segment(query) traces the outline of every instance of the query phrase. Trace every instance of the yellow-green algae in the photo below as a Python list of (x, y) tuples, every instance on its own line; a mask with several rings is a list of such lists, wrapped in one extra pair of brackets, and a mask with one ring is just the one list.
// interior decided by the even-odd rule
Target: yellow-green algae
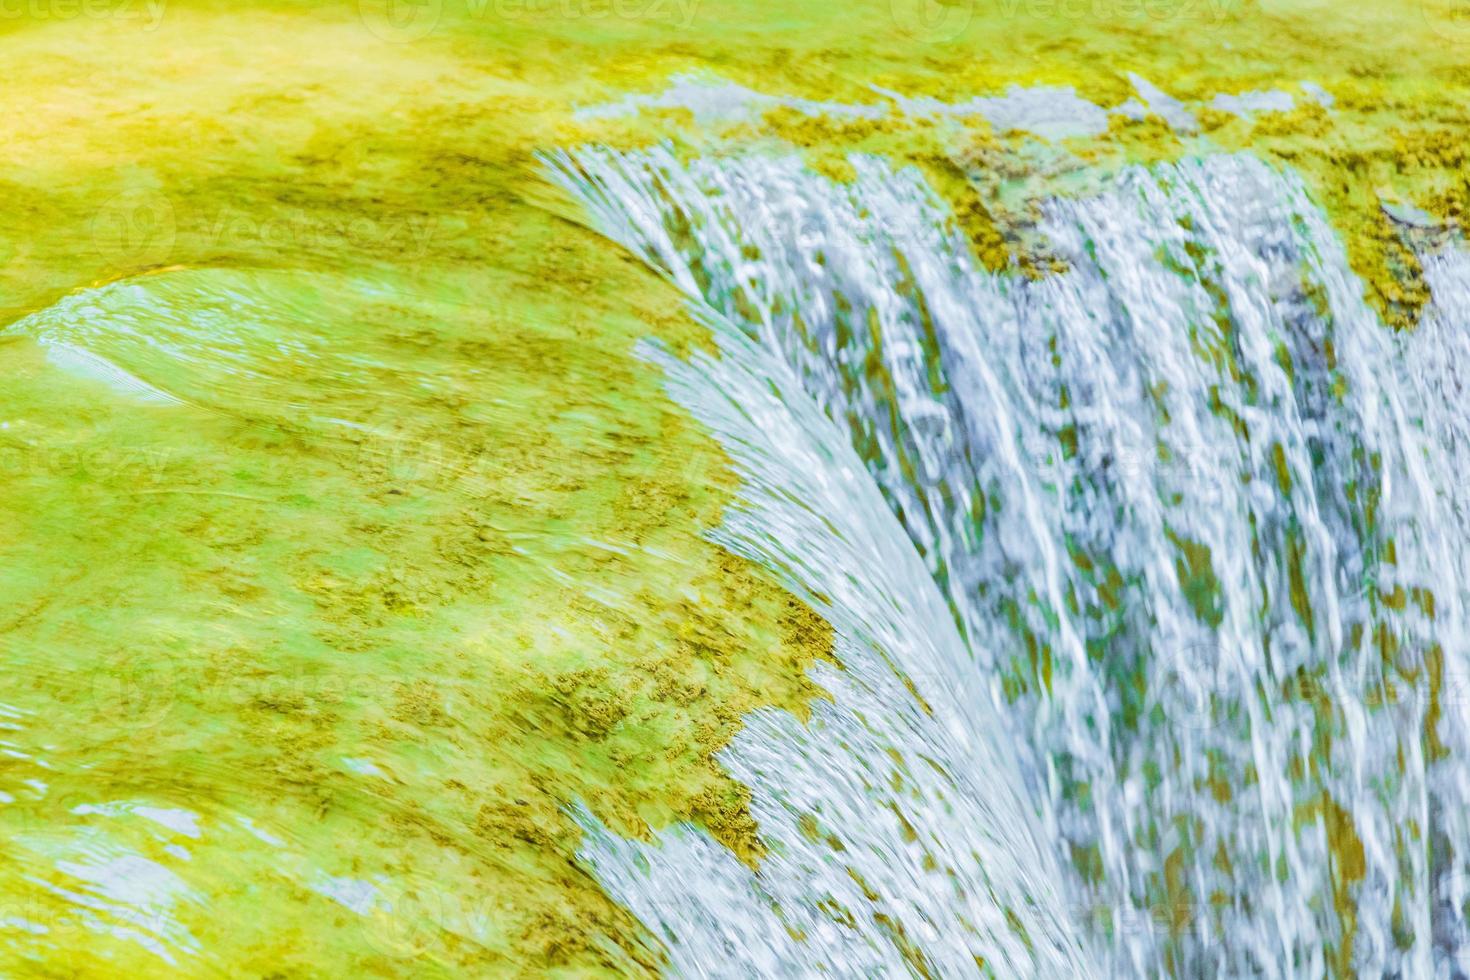
[[(22, 877), (44, 872), (46, 857), (73, 861), (83, 835), (130, 832), (109, 816), (75, 815), (73, 805), (117, 800), (200, 813), (206, 833), (186, 842), (212, 901), (179, 917), (207, 951), (247, 972), (378, 973), (612, 965), (594, 944), (599, 931), (631, 937), (632, 925), (570, 861), (578, 837), (558, 807), (579, 799), (621, 833), (637, 836), (677, 819), (696, 819), (748, 861), (758, 856), (741, 792), (711, 760), (749, 710), (767, 703), (798, 709), (812, 693), (803, 670), (830, 645), (823, 623), (746, 563), (700, 540), (732, 488), (721, 455), (658, 395), (658, 379), (622, 351), (646, 324), (579, 296), (575, 314), (544, 284), (545, 320), (529, 305), (518, 318), (464, 303), (461, 320), (425, 319), (403, 301), (380, 313), (354, 308), (353, 328), (382, 327), (370, 343), (402, 350), (396, 368), (465, 372), (464, 395), (418, 400), (395, 434), (341, 438), (240, 413), (144, 406), (93, 383), (71, 383), (24, 341), (8, 343), (5, 507), (7, 703), (23, 712), (1, 788), (17, 799), (0, 816), (15, 823), (6, 866), (28, 919), (54, 925), (67, 919)], [(339, 878), (388, 878), (387, 891), (410, 889), (408, 918), (365, 923), (302, 886), (297, 850)], [(334, 390), (321, 398), (341, 419), (374, 418), (385, 392)], [(70, 936), (63, 959), (32, 944), (14, 955), (86, 969), (97, 940)], [(266, 848), (232, 821), (239, 813), (288, 845)], [(490, 928), (482, 943), (456, 940), (469, 919)], [(126, 843), (152, 856), (147, 834), (134, 826)], [(469, 426), (463, 416), (483, 405), (492, 422)], [(76, 892), (75, 875), (50, 882)], [(25, 779), (49, 785), (38, 800)], [(213, 403), (235, 408), (227, 389)]]
[[(760, 858), (745, 794), (712, 759), (756, 706), (801, 710), (815, 692), (804, 673), (831, 649), (828, 627), (760, 570), (704, 540), (734, 490), (723, 453), (662, 395), (659, 373), (632, 357), (635, 340), (652, 333), (678, 347), (702, 341), (670, 288), (593, 235), (520, 198), (531, 149), (555, 141), (536, 127), (535, 98), (498, 91), (487, 66), (457, 92), (454, 63), (383, 45), (351, 18), (319, 26), (282, 14), (214, 16), (178, 9), (156, 34), (133, 37), (111, 22), (40, 26), (5, 39), (39, 103), (75, 91), (44, 129), (13, 119), (7, 201), (32, 222), (13, 240), (5, 307), (12, 318), (78, 287), (125, 277), (149, 294), (230, 289), (243, 268), (320, 329), (318, 347), (366, 356), (386, 368), (377, 380), (435, 378), (431, 393), (355, 385), (305, 359), (249, 381), (175, 379), (167, 357), (139, 372), (199, 405), (158, 408), (56, 369), (28, 339), (6, 340), (3, 619), (9, 678), (0, 699), (21, 713), (4, 768), (7, 912), (50, 931), (8, 930), (3, 957), (10, 970), (107, 975), (166, 971), (166, 963), (136, 943), (86, 928), (58, 889), (87, 893), (85, 855), (106, 847), (155, 859), (195, 885), (206, 902), (173, 909), (210, 964), (244, 975), (547, 973), (657, 967), (659, 952), (572, 860), (579, 836), (561, 808), (579, 800), (623, 835), (692, 818), (750, 863)], [(86, 809), (106, 802), (198, 813), (202, 836), (175, 839), (193, 858), (166, 853), (153, 824)], [(312, 888), (316, 867), (335, 879), (374, 882), (394, 911), (360, 917)], [(381, 287), (381, 301), (324, 286), (346, 270)], [(265, 48), (229, 40), (244, 23), (254, 38), (290, 37)], [(402, 88), (425, 93), (394, 122)]]
[[(999, 95), (1011, 84), (1066, 86), (1111, 111), (1135, 95), (1129, 73), (1137, 72), (1188, 104), (1201, 124), (1197, 132), (1177, 132), (1155, 114), (1135, 122), (1115, 113), (1105, 134), (1059, 141), (1088, 180), (1110, 167), (1175, 159), (1186, 154), (1247, 149), (1299, 171), (1341, 234), (1369, 301), (1392, 326), (1411, 326), (1428, 297), (1417, 261), (1382, 204), (1410, 202), (1454, 228), (1470, 201), (1459, 138), (1470, 121), (1463, 97), (1470, 85), (1470, 25), (1451, 3), (1354, 4), (1347, 8), (1298, 0), (1144, 0), (1107, 4), (1044, 0), (995, 0), (941, 5), (928, 0), (894, 0), (887, 4), (845, 5), (830, 24), (820, 11), (803, 12), (806, 30), (784, 33), (779, 51), (766, 44), (731, 50), (748, 26), (770, 15), (757, 4), (725, 5), (701, 14), (691, 30), (722, 26), (694, 51), (679, 42), (639, 54), (638, 65), (648, 68), (644, 90), (681, 73), (716, 74), (759, 91), (850, 104), (885, 105), (892, 111), (882, 119), (813, 117), (791, 107), (766, 111), (758, 123), (729, 123), (720, 134), (724, 139), (779, 141), (804, 151), (815, 169), (839, 180), (851, 176), (843, 158), (849, 151), (867, 152), (918, 165), (932, 179), (935, 158), (964, 164), (980, 174), (1034, 163), (1038, 139), (1021, 132), (996, 133), (979, 117), (938, 118), (906, 115), (876, 88), (961, 104), (977, 94)], [(953, 190), (958, 218), (991, 269), (1004, 264), (1003, 237), (1022, 272), (1045, 271), (1004, 227), (997, 233), (991, 216), (1008, 208), (995, 181), (980, 198), (941, 178), (936, 189)], [(1207, 106), (1216, 95), (1274, 89), (1289, 91), (1297, 104), (1291, 112), (1259, 112), (1243, 117)], [(685, 141), (691, 116), (684, 108), (644, 112), (644, 119), (659, 135)], [(616, 143), (627, 136), (625, 122), (606, 126), (583, 125), (578, 134)], [(1066, 179), (1041, 179), (1031, 190), (1032, 198), (1069, 187)], [(932, 30), (902, 31), (920, 7)], [(1301, 81), (1325, 88), (1333, 104), (1321, 105)], [(609, 57), (606, 74), (621, 81), (622, 63)], [(730, 12), (737, 8), (749, 19), (744, 26)]]
[[(3, 772), (1, 913), (51, 930), (7, 929), (0, 958), (7, 971), (54, 975), (156, 974), (172, 968), (129, 938), (83, 925), (55, 889), (85, 890), (83, 854), (140, 853), (176, 870), (207, 899), (173, 909), (200, 946), (178, 969), (256, 975), (566, 973), (657, 969), (658, 949), (572, 860), (578, 836), (560, 808), (578, 799), (626, 835), (694, 818), (751, 863), (760, 857), (740, 788), (711, 759), (754, 706), (803, 707), (816, 693), (803, 671), (830, 648), (826, 626), (758, 570), (705, 541), (735, 489), (723, 456), (661, 393), (659, 377), (632, 356), (635, 339), (652, 334), (679, 348), (703, 342), (668, 286), (562, 214), (532, 175), (534, 150), (594, 139), (627, 146), (686, 133), (687, 112), (588, 122), (570, 112), (700, 70), (770, 93), (883, 104), (869, 86), (957, 101), (1017, 84), (1066, 84), (1109, 109), (1129, 98), (1133, 70), (1192, 104), (1225, 93), (1320, 83), (1336, 105), (1246, 119), (1200, 110), (1201, 134), (1178, 135), (1154, 116), (1057, 149), (1096, 167), (1244, 146), (1297, 168), (1337, 226), (1374, 303), (1391, 323), (1408, 325), (1425, 299), (1415, 263), (1378, 206), (1385, 193), (1457, 223), (1470, 195), (1458, 141), (1470, 112), (1470, 30), (1451, 3), (1050, 2), (777, 4), (432, 3), (434, 26), (385, 20), (375, 3), (241, 5), (174, 0), (154, 23), (132, 7), (39, 6), (0, 25), (6, 75), (0, 313), (7, 322), (87, 285), (132, 278), (148, 289), (229, 269), (281, 274), (332, 329), (328, 342), (370, 347), (380, 361), (449, 380), (429, 395), (343, 387), (303, 366), (279, 390), (313, 390), (340, 420), (382, 419), (381, 404), (413, 406), (391, 434), (362, 434), (259, 406), (228, 385), (184, 407), (156, 408), (57, 369), (30, 340), (6, 339), (0, 439), (5, 464), (0, 632), (10, 668), (0, 699), (18, 711)], [(954, 162), (1036, 150), (1037, 140), (970, 121), (813, 124), (779, 112), (721, 135), (799, 145), (836, 178), (853, 148), (922, 165), (991, 269), (1026, 264), (1014, 194), (955, 178)], [(374, 880), (399, 914), (359, 916), (311, 887), (313, 867), (342, 880)], [(391, 300), (341, 309), (307, 285), (317, 274), (386, 282)], [(88, 808), (106, 802), (198, 813), (200, 837), (162, 834), (156, 821)]]

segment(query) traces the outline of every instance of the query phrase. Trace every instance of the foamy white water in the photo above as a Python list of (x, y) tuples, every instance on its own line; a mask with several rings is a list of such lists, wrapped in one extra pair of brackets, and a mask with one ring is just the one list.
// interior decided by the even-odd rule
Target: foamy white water
[(754, 875), (693, 829), (680, 830), (652, 848), (594, 833), (586, 852), (605, 884), (668, 943), (675, 971), (694, 975), (903, 973), (920, 962), (939, 975), (1453, 976), (1464, 970), (1470, 769), (1465, 720), (1468, 499), (1462, 462), (1470, 431), (1459, 396), (1470, 315), (1470, 263), (1459, 251), (1425, 256), (1435, 302), (1417, 332), (1394, 336), (1366, 306), (1336, 236), (1296, 179), (1247, 156), (1220, 156), (1122, 173), (1091, 199), (1051, 202), (1040, 230), (1068, 269), (1037, 281), (981, 269), (918, 174), (855, 157), (856, 182), (836, 186), (790, 158), (734, 156), (682, 164), (662, 148), (628, 155), (587, 148), (549, 161), (603, 231), (670, 276), (714, 327), (723, 355), (683, 362), (661, 354), (673, 394), (725, 442), (746, 481), (741, 507), (718, 533), (731, 548), (767, 562), (834, 622), (844, 669), (820, 676), (834, 697), (806, 726), (778, 712), (753, 717), (724, 760), (749, 787), (771, 855)]

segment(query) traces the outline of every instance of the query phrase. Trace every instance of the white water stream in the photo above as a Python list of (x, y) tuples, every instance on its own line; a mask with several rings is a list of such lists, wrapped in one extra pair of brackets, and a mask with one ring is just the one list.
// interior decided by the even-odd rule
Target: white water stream
[(1220, 156), (1122, 173), (1091, 199), (1051, 201), (1040, 229), (1067, 269), (1038, 280), (981, 269), (921, 176), (855, 157), (856, 181), (838, 186), (790, 159), (746, 154), (682, 163), (663, 148), (629, 155), (587, 148), (548, 161), (604, 232), (674, 279), (715, 332), (721, 355), (681, 361), (653, 348), (674, 394), (725, 443), (745, 482), (741, 501), (718, 534), (727, 547), (765, 562), (834, 623), (843, 669), (820, 672), (833, 696), (806, 725), (781, 712), (754, 715), (723, 760), (747, 786), (770, 854), (755, 874), (696, 830), (678, 829), (651, 846), (614, 838), (592, 822), (584, 855), (607, 887), (667, 943), (674, 972), (687, 975), (1192, 976), (1458, 976), (1470, 962), (1463, 909), (1470, 886), (1470, 752), (1466, 728), (1470, 430), (1457, 367), (1470, 361), (1470, 261), (1455, 251), (1425, 257), (1435, 303), (1415, 332), (1393, 335), (1366, 306), (1337, 237), (1296, 179), (1247, 156)]

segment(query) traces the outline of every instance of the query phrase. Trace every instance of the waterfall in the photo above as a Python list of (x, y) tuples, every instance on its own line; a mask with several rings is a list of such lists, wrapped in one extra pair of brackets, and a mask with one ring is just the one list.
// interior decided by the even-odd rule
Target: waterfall
[(1470, 486), (1462, 477), (1470, 435), (1457, 367), (1470, 355), (1470, 258), (1450, 247), (1422, 255), (1434, 299), (1416, 330), (1393, 334), (1365, 304), (1338, 237), (1296, 178), (1246, 155), (1220, 155), (1119, 172), (1090, 197), (1048, 201), (1037, 226), (1059, 268), (1041, 277), (986, 272), (920, 174), (856, 155), (850, 184), (819, 177), (794, 157), (735, 153), (686, 161), (665, 147), (626, 153), (591, 147), (547, 157), (549, 172), (578, 198), (597, 227), (677, 283), (716, 338), (720, 353), (681, 360), (651, 345), (644, 354), (665, 367), (670, 392), (723, 441), (743, 479), (742, 497), (716, 534), (726, 547), (764, 562), (835, 625), (841, 670), (823, 668), (816, 680), (831, 693), (806, 724), (780, 712), (753, 715), (722, 761), (748, 787), (769, 854), (753, 872), (693, 828), (674, 828), (652, 845), (615, 838), (583, 812), (585, 861), (667, 946), (675, 972), (692, 975), (1193, 976), (1461, 976), (1470, 966), (1463, 908), (1470, 890), (1470, 754), (1464, 717)]

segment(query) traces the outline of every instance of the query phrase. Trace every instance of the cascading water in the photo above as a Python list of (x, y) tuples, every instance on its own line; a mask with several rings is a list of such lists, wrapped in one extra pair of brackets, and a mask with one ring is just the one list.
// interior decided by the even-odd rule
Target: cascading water
[(1120, 173), (1089, 199), (1050, 201), (1038, 230), (1066, 268), (1037, 280), (979, 269), (944, 208), (916, 173), (853, 157), (856, 180), (839, 186), (792, 159), (747, 155), (681, 162), (664, 148), (629, 154), (586, 148), (548, 161), (604, 232), (674, 279), (713, 327), (722, 353), (685, 362), (654, 350), (674, 394), (724, 441), (746, 481), (743, 503), (719, 534), (730, 548), (769, 563), (834, 623), (843, 668), (820, 675), (833, 697), (804, 725), (781, 713), (753, 717), (724, 760), (747, 786), (770, 854), (754, 874), (695, 832), (673, 832), (651, 847), (592, 830), (583, 852), (607, 887), (668, 943), (675, 969), (695, 975), (936, 973), (940, 975), (1461, 976), (1470, 964), (1462, 915), (1470, 884), (1470, 747), (1462, 718), (1470, 504), (1460, 466), (1470, 433), (1458, 400), (1470, 298), (1470, 261), (1454, 250), (1424, 256), (1435, 299), (1417, 331), (1393, 335), (1368, 308), (1335, 235), (1295, 178), (1247, 156), (1218, 156)]

